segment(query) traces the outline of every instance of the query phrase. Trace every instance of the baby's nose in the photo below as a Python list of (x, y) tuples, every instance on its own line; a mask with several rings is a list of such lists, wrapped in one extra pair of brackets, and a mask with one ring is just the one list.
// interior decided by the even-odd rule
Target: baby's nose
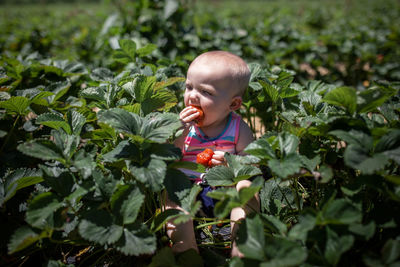
[(197, 103), (198, 101), (198, 94), (196, 90), (191, 90), (189, 94), (189, 99), (191, 103)]

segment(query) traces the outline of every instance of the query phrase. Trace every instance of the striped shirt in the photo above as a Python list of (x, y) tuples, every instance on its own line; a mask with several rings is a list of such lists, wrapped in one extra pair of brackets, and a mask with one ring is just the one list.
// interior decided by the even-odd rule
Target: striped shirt
[[(238, 140), (241, 117), (237, 114), (232, 111), (229, 115), (227, 124), (223, 131), (215, 138), (209, 138), (202, 132), (200, 128), (194, 125), (190, 126), (189, 132), (185, 139), (182, 154), (183, 152), (183, 161), (196, 162), (197, 154), (203, 151), (208, 148), (214, 151), (221, 151), (228, 152), (232, 154), (236, 154), (236, 145)], [(192, 180), (197, 183), (201, 182), (200, 173), (195, 171), (186, 169), (181, 170)]]

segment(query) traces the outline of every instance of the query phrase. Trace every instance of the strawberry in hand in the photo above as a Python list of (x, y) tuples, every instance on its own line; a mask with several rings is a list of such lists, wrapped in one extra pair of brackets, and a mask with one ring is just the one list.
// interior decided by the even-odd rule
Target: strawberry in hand
[(197, 158), (196, 162), (205, 166), (206, 167), (210, 167), (212, 166), (212, 162), (211, 161), (214, 153), (212, 149), (207, 148), (202, 152), (198, 154), (197, 153)]
[(204, 118), (204, 114), (203, 110), (199, 107), (198, 106), (190, 105), (192, 107), (196, 109), (197, 111), (198, 113), (199, 111), (199, 115), (195, 120), (195, 121), (197, 125), (197, 126), (201, 127), (203, 123)]

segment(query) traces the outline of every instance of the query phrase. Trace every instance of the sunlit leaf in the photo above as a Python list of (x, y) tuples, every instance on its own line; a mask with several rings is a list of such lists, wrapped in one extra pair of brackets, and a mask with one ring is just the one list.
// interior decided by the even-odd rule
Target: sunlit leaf
[(329, 92), (323, 97), (323, 101), (328, 103), (332, 105), (339, 106), (344, 108), (351, 114), (352, 114), (356, 111), (357, 105), (357, 98), (356, 91), (354, 88), (348, 87), (337, 87)]

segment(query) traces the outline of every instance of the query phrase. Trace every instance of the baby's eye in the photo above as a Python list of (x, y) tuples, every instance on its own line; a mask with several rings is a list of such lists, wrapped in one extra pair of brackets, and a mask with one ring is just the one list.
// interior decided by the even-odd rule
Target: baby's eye
[(204, 90), (202, 90), (202, 93), (209, 96), (212, 94), (208, 91)]
[(192, 90), (192, 87), (190, 85), (186, 85), (186, 90)]

